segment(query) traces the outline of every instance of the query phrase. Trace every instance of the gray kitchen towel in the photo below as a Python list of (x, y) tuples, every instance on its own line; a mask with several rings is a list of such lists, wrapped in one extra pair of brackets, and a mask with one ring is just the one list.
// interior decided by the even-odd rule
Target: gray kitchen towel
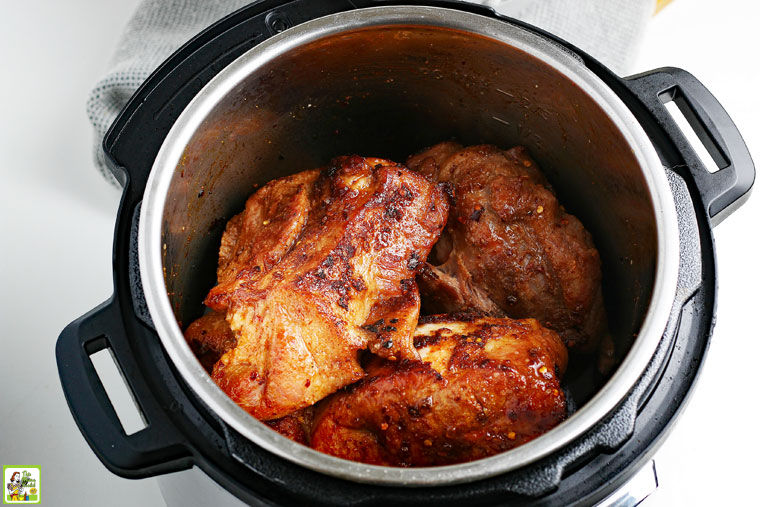
[[(116, 184), (115, 180), (106, 166), (101, 144), (106, 131), (128, 99), (157, 66), (194, 35), (224, 16), (247, 4), (251, 0), (143, 0), (130, 20), (112, 58), (107, 72), (90, 93), (87, 105), (87, 113), (95, 131), (94, 151), (96, 164), (105, 178)], [(493, 8), (498, 12), (533, 24), (569, 41), (598, 59), (617, 73), (624, 74), (631, 68), (648, 21), (655, 11), (656, 0), (474, 0)]]

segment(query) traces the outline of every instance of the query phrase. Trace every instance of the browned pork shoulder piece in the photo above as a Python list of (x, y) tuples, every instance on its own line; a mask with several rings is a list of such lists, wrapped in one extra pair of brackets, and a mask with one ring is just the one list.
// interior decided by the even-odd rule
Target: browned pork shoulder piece
[(245, 210), (229, 221), (221, 243), (217, 283), (204, 302), (218, 314), (223, 314), (232, 334), (231, 347), (225, 351), (206, 341), (190, 325), (188, 341), (197, 348), (221, 354), (212, 369), (212, 379), (239, 405), (260, 420), (278, 419), (308, 406), (364, 376), (357, 353), (366, 348), (390, 360), (419, 359), (411, 340), (421, 307), (414, 276), (442, 231), (449, 210), (444, 190), (421, 175), (387, 160), (351, 156), (337, 158), (327, 167), (271, 181), (248, 199)]
[(452, 464), (478, 459), (509, 450), (546, 432), (564, 419), (566, 414), (565, 399), (559, 383), (567, 362), (567, 351), (558, 334), (543, 327), (534, 319), (518, 320), (444, 315), (423, 317), (413, 339), (422, 361), (391, 361), (375, 358), (368, 365), (366, 378), (325, 400), (316, 407), (311, 443), (314, 449), (343, 458), (372, 464), (395, 466), (428, 466)]
[(418, 280), (426, 311), (437, 313), (476, 310), (495, 316), (508, 316), (514, 318), (536, 318), (545, 326), (557, 331), (569, 347), (586, 352), (593, 351), (601, 337), (607, 333), (606, 317), (602, 299), (600, 258), (591, 237), (579, 220), (565, 211), (537, 166), (522, 146), (505, 151), (489, 145), (465, 147), (446, 141), (409, 158), (408, 166), (435, 181), (449, 184), (454, 195), (446, 229), (430, 256), (429, 261)]

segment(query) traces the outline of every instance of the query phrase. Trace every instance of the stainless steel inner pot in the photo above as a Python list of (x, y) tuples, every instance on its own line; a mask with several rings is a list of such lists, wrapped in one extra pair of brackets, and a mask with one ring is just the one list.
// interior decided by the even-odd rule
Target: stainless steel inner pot
[[(620, 403), (643, 371), (662, 336), (674, 299), (678, 266), (678, 231), (673, 198), (662, 166), (648, 138), (624, 103), (571, 53), (555, 43), (522, 28), (475, 14), (430, 7), (379, 7), (336, 14), (298, 25), (256, 46), (219, 73), (186, 108), (166, 138), (153, 167), (142, 204), (139, 234), (139, 259), (146, 300), (160, 339), (183, 378), (205, 403), (238, 432), (269, 451), (310, 469), (356, 481), (407, 486), (453, 484), (489, 477), (522, 467), (572, 442)], [(412, 153), (444, 139), (455, 139), (465, 144), (490, 143), (506, 148), (523, 143), (538, 161), (569, 211), (577, 215), (592, 233), (603, 260), (605, 298), (616, 347), (622, 361), (610, 380), (591, 391), (572, 393), (582, 405), (570, 418), (546, 434), (507, 453), (459, 465), (410, 469), (365, 465), (324, 455), (284, 438), (244, 412), (217, 387), (193, 356), (182, 335), (182, 328), (203, 312), (202, 299), (214, 282), (218, 245), (226, 220), (241, 210), (247, 196), (270, 179), (325, 164), (335, 155), (354, 153), (403, 160)], [(593, 371), (593, 360), (586, 360), (582, 369)]]

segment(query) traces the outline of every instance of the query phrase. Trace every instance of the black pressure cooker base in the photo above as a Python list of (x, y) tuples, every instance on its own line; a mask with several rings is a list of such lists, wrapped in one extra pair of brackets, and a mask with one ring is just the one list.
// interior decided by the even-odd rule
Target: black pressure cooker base
[[(688, 257), (690, 269), (681, 274), (679, 282), (680, 293), (687, 301), (675, 309), (666, 333), (645, 373), (621, 406), (578, 441), (557, 453), (518, 471), (471, 483), (436, 488), (407, 488), (369, 485), (338, 479), (305, 469), (260, 448), (215, 416), (180, 379), (155, 336), (149, 342), (151, 351), (144, 364), (161, 366), (163, 381), (172, 380), (166, 401), (175, 407), (179, 399), (183, 408), (178, 422), (188, 422), (184, 416), (191, 404), (197, 417), (185, 433), (194, 452), (192, 461), (221, 485), (249, 503), (272, 502), (280, 504), (347, 505), (427, 505), (465, 501), (472, 504), (563, 505), (576, 502), (584, 504), (601, 500), (627, 481), (653, 454), (688, 397), (707, 348), (713, 323), (714, 285), (703, 282), (714, 279), (711, 232), (704, 218), (700, 227), (692, 209), (691, 213), (680, 209), (681, 228), (699, 238), (699, 244), (683, 245), (682, 256)], [(677, 202), (686, 206), (685, 186), (680, 178), (671, 175)]]
[[(671, 69), (623, 80), (577, 48), (523, 23), (498, 16), (487, 8), (447, 1), (399, 2), (376, 0), (283, 1), (263, 0), (237, 11), (197, 36), (157, 69), (130, 101), (103, 141), (112, 168), (125, 189), (116, 225), (113, 258), (115, 294), (110, 301), (72, 323), (61, 333), (56, 350), (61, 381), (74, 418), (94, 451), (110, 470), (123, 477), (139, 478), (186, 469), (196, 465), (223, 487), (246, 502), (309, 505), (426, 505), (443, 503), (561, 505), (599, 501), (629, 479), (654, 452), (686, 401), (707, 350), (715, 313), (715, 267), (710, 221), (746, 196), (754, 178), (754, 170), (735, 140), (733, 124), (689, 78)], [(480, 481), (443, 487), (404, 488), (361, 484), (307, 470), (256, 446), (217, 417), (186, 385), (161, 346), (144, 301), (137, 258), (137, 220), (147, 177), (164, 138), (183, 108), (214, 75), (247, 50), (282, 29), (319, 16), (366, 6), (392, 4), (422, 4), (465, 10), (516, 24), (555, 41), (574, 53), (626, 103), (649, 136), (667, 170), (678, 208), (681, 252), (678, 292), (666, 331), (644, 375), (618, 407), (583, 436), (557, 452), (525, 468)], [(658, 93), (661, 88), (685, 89), (696, 116), (708, 126), (716, 143), (734, 164), (721, 171), (737, 180), (706, 179), (692, 158), (693, 152), (673, 122), (665, 119)], [(149, 426), (134, 435), (125, 435), (88, 357), (102, 348), (111, 348)], [(718, 112), (722, 121), (718, 126), (707, 120)], [(748, 181), (746, 171), (737, 177), (737, 169), (747, 166), (752, 176)]]
[(129, 235), (118, 240), (129, 253), (119, 271), (129, 283), (130, 290), (118, 297), (133, 354), (151, 393), (170, 421), (172, 435), (163, 435), (163, 442), (174, 442), (177, 449), (185, 449), (172, 461), (174, 470), (196, 465), (225, 488), (248, 503), (271, 502), (279, 504), (350, 505), (425, 505), (466, 501), (475, 504), (501, 503), (543, 505), (567, 504), (573, 502), (587, 503), (602, 499), (628, 480), (652, 454), (682, 406), (692, 386), (708, 344), (711, 329), (715, 291), (712, 238), (706, 218), (696, 216), (684, 180), (672, 173), (669, 177), (678, 207), (682, 238), (678, 298), (666, 332), (644, 375), (620, 407), (578, 441), (558, 452), (518, 471), (471, 483), (436, 488), (411, 488), (378, 486), (342, 480), (303, 468), (260, 448), (223, 422), (185, 384), (165, 353), (153, 328), (142, 291), (136, 254), (139, 203), (132, 209)]

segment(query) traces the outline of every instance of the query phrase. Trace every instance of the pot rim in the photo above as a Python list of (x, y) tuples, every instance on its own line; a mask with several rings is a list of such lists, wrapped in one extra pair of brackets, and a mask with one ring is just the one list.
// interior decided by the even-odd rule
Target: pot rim
[[(487, 478), (523, 467), (562, 448), (586, 432), (619, 405), (645, 371), (666, 328), (676, 293), (679, 258), (677, 214), (673, 197), (662, 165), (648, 136), (623, 101), (573, 54), (553, 41), (506, 21), (466, 12), (436, 7), (410, 6), (388, 6), (359, 9), (330, 15), (300, 24), (268, 39), (246, 52), (216, 75), (194, 98), (180, 115), (163, 142), (148, 178), (140, 214), (138, 238), (138, 258), (146, 302), (160, 340), (183, 379), (210, 409), (241, 434), (264, 449), (301, 466), (339, 478), (366, 483), (400, 486), (431, 486), (456, 484)], [(573, 415), (540, 437), (504, 453), (466, 463), (434, 467), (406, 468), (369, 465), (327, 455), (297, 443), (279, 434), (243, 410), (220, 389), (198, 362), (185, 340), (172, 309), (164, 279), (162, 256), (162, 223), (167, 194), (175, 170), (188, 143), (201, 123), (219, 102), (253, 71), (280, 55), (300, 46), (328, 36), (363, 28), (392, 25), (399, 26), (427, 26), (454, 29), (490, 38), (522, 50), (545, 63), (575, 83), (596, 102), (620, 130), (639, 163), (653, 204), (657, 231), (657, 256), (653, 289), (649, 307), (638, 336), (627, 355), (607, 383)]]

